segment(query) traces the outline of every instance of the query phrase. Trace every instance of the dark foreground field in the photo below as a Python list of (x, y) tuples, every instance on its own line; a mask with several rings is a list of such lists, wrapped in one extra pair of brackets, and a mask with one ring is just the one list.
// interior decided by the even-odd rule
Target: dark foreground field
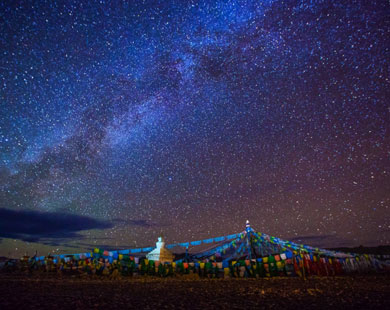
[(89, 279), (66, 277), (59, 279), (55, 277), (41, 277), (10, 274), (0, 274), (0, 309), (136, 309), (282, 309), (390, 309), (390, 275), (325, 278), (310, 278), (305, 281), (297, 278), (201, 280), (191, 279), (158, 279), (144, 278), (127, 280)]

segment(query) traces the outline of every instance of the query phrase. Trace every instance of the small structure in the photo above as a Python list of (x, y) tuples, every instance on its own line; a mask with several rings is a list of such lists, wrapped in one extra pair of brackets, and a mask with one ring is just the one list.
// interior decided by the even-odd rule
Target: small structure
[(162, 263), (169, 262), (173, 262), (174, 256), (170, 251), (165, 248), (165, 242), (163, 242), (162, 237), (159, 237), (157, 242), (156, 243), (156, 248), (150, 252), (146, 255), (147, 259), (155, 261), (159, 261)]

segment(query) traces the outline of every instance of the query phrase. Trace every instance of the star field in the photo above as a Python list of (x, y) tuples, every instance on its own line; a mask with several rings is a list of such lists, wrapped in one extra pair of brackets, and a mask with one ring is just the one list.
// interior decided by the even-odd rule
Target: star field
[(240, 232), (249, 218), (253, 229), (293, 241), (297, 240), (315, 246), (346, 246), (390, 244), (390, 169), (389, 46), (389, 3), (385, 1), (246, 1), (101, 1), (88, 4), (78, 1), (3, 1), (0, 5), (0, 106), (0, 208), (21, 212), (35, 212), (49, 222), (51, 214), (55, 217), (90, 219), (85, 227), (71, 225), (75, 231), (65, 233), (19, 234), (17, 218), (13, 235), (0, 228), (0, 255), (21, 256), (25, 251), (58, 252), (75, 251), (97, 246), (117, 248), (152, 245), (161, 233), (169, 244)]

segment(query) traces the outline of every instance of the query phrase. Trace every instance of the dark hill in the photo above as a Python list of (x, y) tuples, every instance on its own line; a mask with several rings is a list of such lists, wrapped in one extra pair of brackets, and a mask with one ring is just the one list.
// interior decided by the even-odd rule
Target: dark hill
[(384, 246), (368, 247), (362, 246), (349, 248), (345, 247), (339, 248), (330, 248), (330, 250), (345, 252), (350, 253), (365, 254), (384, 255), (390, 255), (390, 246), (386, 245), (382, 245)]

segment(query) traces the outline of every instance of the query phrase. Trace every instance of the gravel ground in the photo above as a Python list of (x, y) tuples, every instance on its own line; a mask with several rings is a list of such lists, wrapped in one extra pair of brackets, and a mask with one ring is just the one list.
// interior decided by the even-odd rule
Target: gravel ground
[(160, 279), (156, 278), (120, 279), (113, 280), (96, 278), (84, 278), (76, 276), (70, 276), (59, 278), (54, 275), (37, 275), (29, 276), (22, 274), (0, 274), (0, 309), (144, 309), (324, 309), (390, 309), (390, 275), (360, 276), (350, 276), (331, 278), (322, 278), (312, 277), (304, 281), (298, 278), (246, 279), (204, 279), (178, 278)]

